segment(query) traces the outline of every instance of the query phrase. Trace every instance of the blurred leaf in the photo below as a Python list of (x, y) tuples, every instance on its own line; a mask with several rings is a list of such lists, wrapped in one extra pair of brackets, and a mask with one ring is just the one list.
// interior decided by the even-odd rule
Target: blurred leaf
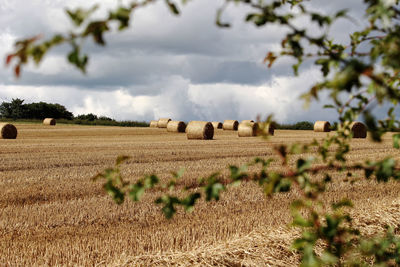
[(399, 144), (400, 140), (400, 134), (394, 134), (392, 138), (393, 138), (393, 147), (397, 149), (399, 149), (400, 147), (400, 142)]
[(176, 3), (175, 5), (172, 1), (168, 0), (165, 0), (166, 3), (172, 13), (176, 15), (179, 15), (180, 12), (179, 11), (176, 5)]

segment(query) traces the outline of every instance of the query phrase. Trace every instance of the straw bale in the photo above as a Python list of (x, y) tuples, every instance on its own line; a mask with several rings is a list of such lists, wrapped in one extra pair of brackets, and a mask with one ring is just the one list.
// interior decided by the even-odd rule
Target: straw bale
[(249, 137), (256, 136), (257, 134), (258, 128), (258, 124), (253, 122), (241, 122), (238, 127), (238, 136), (241, 137)]
[(169, 121), (167, 125), (167, 131), (170, 132), (181, 132), (181, 133), (185, 132), (186, 126), (185, 122), (181, 121)]
[(330, 132), (331, 128), (331, 126), (329, 122), (327, 121), (316, 121), (314, 125), (314, 132)]
[(212, 124), (215, 130), (216, 129), (222, 129), (223, 125), (221, 122), (214, 121), (213, 123), (212, 121)]
[(0, 126), (0, 131), (1, 135), (0, 135), (2, 139), (16, 139), (17, 137), (17, 129), (13, 124), (5, 123), (1, 123)]
[(367, 134), (367, 129), (365, 125), (363, 123), (359, 122), (352, 122), (350, 126), (350, 128), (353, 134), (353, 138), (366, 138)]
[(214, 128), (211, 122), (201, 121), (190, 121), (186, 128), (187, 138), (190, 139), (197, 139), (208, 140), (213, 139), (214, 133)]
[(239, 124), (237, 120), (225, 120), (223, 124), (223, 129), (226, 130), (232, 130), (236, 131), (238, 130), (238, 126)]
[(45, 125), (49, 125), (53, 126), (56, 125), (56, 120), (53, 118), (46, 118), (43, 120), (43, 124)]
[(241, 124), (242, 123), (254, 123), (254, 120), (242, 120)]
[(168, 122), (172, 120), (169, 118), (160, 118), (158, 121), (158, 128), (167, 128)]
[(153, 120), (151, 121), (150, 122), (150, 127), (153, 128), (157, 128), (158, 126), (158, 121)]

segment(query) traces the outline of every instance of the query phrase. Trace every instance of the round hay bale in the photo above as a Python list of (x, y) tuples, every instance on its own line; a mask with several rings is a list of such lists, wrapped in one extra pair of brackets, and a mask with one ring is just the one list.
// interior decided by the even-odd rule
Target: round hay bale
[(365, 125), (363, 123), (359, 122), (353, 122), (350, 124), (350, 128), (353, 134), (353, 138), (366, 138), (367, 134), (367, 129)]
[(53, 126), (56, 125), (56, 120), (53, 118), (46, 118), (43, 120), (43, 124), (45, 125), (49, 125)]
[(222, 129), (223, 125), (221, 122), (217, 122), (215, 121), (213, 122), (212, 123), (212, 124), (215, 130), (216, 129)]
[(3, 124), (0, 124), (0, 135), (2, 139), (16, 139), (18, 134), (17, 129), (13, 124), (5, 123), (1, 123)]
[(181, 121), (169, 121), (167, 125), (167, 131), (170, 132), (181, 132), (181, 133), (185, 132), (186, 128), (186, 126), (185, 122)]
[(213, 139), (214, 133), (214, 128), (211, 122), (201, 121), (190, 121), (186, 128), (187, 138), (190, 139), (194, 139), (209, 140)]
[(314, 132), (330, 132), (331, 128), (331, 126), (329, 122), (327, 121), (316, 121), (314, 125)]
[(160, 118), (158, 121), (158, 128), (167, 128), (168, 122), (172, 120), (169, 118)]
[(253, 122), (243, 122), (239, 124), (238, 129), (238, 136), (241, 137), (248, 137), (257, 136), (258, 128), (258, 124)]
[(242, 120), (241, 124), (242, 123), (254, 123), (254, 120)]
[(153, 128), (157, 128), (158, 126), (158, 121), (153, 120), (151, 121), (150, 122), (150, 127)]
[(238, 126), (239, 124), (237, 120), (225, 120), (223, 124), (223, 130), (232, 130), (236, 131), (238, 130)]

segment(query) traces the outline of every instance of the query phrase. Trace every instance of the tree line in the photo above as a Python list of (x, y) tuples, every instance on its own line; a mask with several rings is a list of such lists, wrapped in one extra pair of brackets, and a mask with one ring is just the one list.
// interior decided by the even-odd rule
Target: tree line
[(23, 99), (16, 98), (9, 102), (4, 101), (0, 106), (0, 118), (3, 120), (42, 120), (45, 118), (55, 118), (59, 122), (69, 124), (99, 125), (115, 126), (138, 127), (143, 127), (148, 126), (148, 122), (128, 121), (117, 121), (109, 117), (103, 116), (98, 116), (92, 113), (78, 115), (74, 116), (72, 112), (68, 111), (65, 106), (55, 103), (38, 102), (28, 103), (24, 103)]
[(1, 118), (11, 119), (15, 120), (20, 119), (36, 119), (41, 120), (48, 117), (58, 119), (65, 119), (70, 120), (74, 119), (73, 113), (67, 110), (64, 105), (42, 102), (25, 104), (23, 99), (16, 98), (9, 102), (4, 101), (0, 106), (0, 114)]

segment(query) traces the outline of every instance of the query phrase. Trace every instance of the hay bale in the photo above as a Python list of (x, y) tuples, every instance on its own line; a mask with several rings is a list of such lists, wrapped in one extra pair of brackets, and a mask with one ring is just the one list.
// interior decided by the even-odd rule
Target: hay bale
[(314, 132), (330, 132), (331, 128), (331, 126), (329, 122), (327, 121), (316, 121), (314, 125)]
[(211, 122), (201, 121), (190, 121), (186, 128), (187, 138), (190, 139), (197, 139), (208, 140), (213, 139), (214, 133), (214, 128)]
[(181, 133), (185, 132), (186, 128), (186, 126), (185, 122), (181, 121), (169, 121), (167, 125), (167, 131), (170, 132), (181, 132)]
[(236, 131), (238, 130), (238, 126), (239, 124), (237, 120), (225, 120), (223, 124), (223, 130), (232, 130)]
[(223, 125), (221, 122), (217, 122), (215, 121), (213, 122), (212, 123), (212, 124), (215, 130), (216, 129), (222, 129)]
[(49, 125), (53, 126), (56, 125), (56, 120), (53, 118), (46, 118), (43, 120), (43, 124), (45, 125)]
[(153, 120), (151, 121), (150, 122), (150, 127), (153, 128), (157, 128), (158, 126), (158, 121)]
[(353, 134), (353, 138), (366, 138), (367, 134), (367, 129), (365, 125), (363, 123), (359, 122), (353, 122), (350, 124), (350, 128)]
[(238, 136), (241, 137), (248, 137), (257, 136), (258, 130), (258, 123), (250, 122), (241, 122), (238, 127)]
[(0, 135), (2, 139), (16, 139), (17, 135), (17, 129), (13, 124), (5, 123), (1, 123), (0, 126)]
[(242, 120), (241, 124), (242, 123), (254, 123), (254, 121), (252, 120)]
[(169, 118), (160, 118), (158, 121), (158, 128), (167, 128), (168, 122), (172, 120)]

